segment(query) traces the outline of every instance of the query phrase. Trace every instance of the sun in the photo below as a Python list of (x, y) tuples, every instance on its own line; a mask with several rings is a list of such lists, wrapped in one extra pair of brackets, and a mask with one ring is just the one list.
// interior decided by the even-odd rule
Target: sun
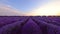
[(51, 15), (60, 16), (60, 2), (58, 1), (55, 2), (51, 2), (43, 5), (38, 8), (33, 10), (28, 13), (28, 15), (36, 16), (37, 15), (43, 16), (44, 15), (49, 16), (49, 15), (53, 16)]

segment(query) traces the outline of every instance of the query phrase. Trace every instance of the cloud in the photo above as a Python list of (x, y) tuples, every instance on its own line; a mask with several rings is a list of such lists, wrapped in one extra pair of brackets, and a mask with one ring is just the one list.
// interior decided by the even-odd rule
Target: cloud
[(22, 11), (18, 11), (18, 10), (13, 8), (9, 5), (4, 4), (0, 4), (0, 16), (23, 16), (24, 15)]
[(38, 15), (42, 16), (43, 15), (47, 15), (45, 16), (52, 15), (57, 15), (55, 16), (60, 15), (60, 1), (56, 0), (57, 1), (54, 1), (47, 3), (43, 5), (38, 8), (34, 9), (29, 12), (28, 13), (27, 15), (35, 16)]

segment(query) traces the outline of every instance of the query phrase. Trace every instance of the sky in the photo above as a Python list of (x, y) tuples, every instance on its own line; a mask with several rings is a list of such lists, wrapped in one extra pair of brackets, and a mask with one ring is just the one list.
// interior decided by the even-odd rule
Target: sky
[(46, 2), (49, 2), (45, 0), (0, 0), (1, 2), (7, 5), (9, 5), (19, 10), (26, 12), (35, 8), (37, 8), (37, 6), (39, 6)]
[[(4, 14), (8, 15), (33, 15), (31, 16), (36, 15), (60, 15), (60, 0), (0, 0), (0, 15), (6, 15)], [(8, 12), (8, 13), (7, 14), (7, 12)], [(12, 13), (13, 13), (14, 14), (12, 14)]]

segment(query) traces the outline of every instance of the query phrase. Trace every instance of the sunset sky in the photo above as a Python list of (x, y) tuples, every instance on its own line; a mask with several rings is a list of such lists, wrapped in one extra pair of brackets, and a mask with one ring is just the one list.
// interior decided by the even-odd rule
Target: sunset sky
[(35, 15), (60, 15), (60, 0), (0, 0), (0, 15), (30, 15), (34, 16)]

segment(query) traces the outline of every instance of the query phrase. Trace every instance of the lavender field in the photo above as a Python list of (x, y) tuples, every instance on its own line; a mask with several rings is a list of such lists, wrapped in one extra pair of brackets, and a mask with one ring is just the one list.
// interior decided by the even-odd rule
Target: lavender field
[(60, 34), (60, 16), (0, 16), (0, 34)]

